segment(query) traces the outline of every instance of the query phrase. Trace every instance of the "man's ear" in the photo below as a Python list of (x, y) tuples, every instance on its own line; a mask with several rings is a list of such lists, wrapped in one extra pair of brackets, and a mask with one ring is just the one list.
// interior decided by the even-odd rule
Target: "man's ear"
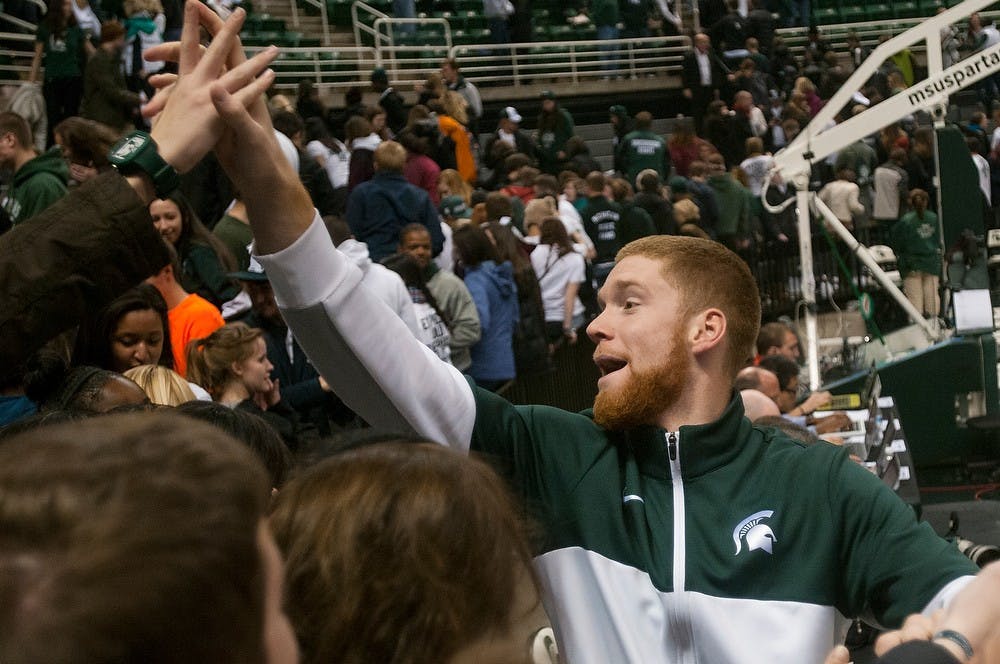
[(691, 329), (691, 344), (692, 350), (696, 355), (710, 350), (718, 346), (724, 338), (727, 330), (727, 322), (724, 314), (720, 309), (710, 308), (700, 312), (693, 317)]

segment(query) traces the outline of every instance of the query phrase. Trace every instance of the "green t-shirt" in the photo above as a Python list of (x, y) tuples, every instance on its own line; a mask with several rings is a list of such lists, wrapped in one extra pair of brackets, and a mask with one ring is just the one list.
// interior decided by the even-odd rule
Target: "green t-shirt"
[(36, 42), (44, 44), (43, 56), (44, 70), (44, 79), (48, 81), (64, 78), (77, 78), (82, 76), (84, 63), (84, 32), (77, 26), (68, 26), (61, 39), (53, 36), (48, 26), (41, 24), (37, 27)]

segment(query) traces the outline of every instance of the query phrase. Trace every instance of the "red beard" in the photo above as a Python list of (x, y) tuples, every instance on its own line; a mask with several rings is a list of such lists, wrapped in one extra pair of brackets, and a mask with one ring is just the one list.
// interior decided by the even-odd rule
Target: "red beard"
[(594, 421), (603, 428), (610, 430), (621, 430), (643, 425), (656, 425), (662, 413), (676, 402), (682, 394), (690, 374), (690, 350), (678, 329), (673, 340), (672, 347), (653, 368), (638, 372), (631, 366), (632, 377), (625, 385), (599, 391), (594, 403)]

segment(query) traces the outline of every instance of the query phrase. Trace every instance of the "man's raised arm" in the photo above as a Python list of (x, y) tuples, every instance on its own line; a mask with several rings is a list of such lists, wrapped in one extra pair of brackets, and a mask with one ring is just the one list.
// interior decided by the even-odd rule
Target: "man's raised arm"
[(262, 99), (246, 108), (221, 85), (211, 85), (212, 98), (227, 127), (216, 148), (220, 162), (244, 196), (255, 241), (255, 251), (269, 277), (283, 316), (316, 368), (346, 404), (371, 424), (400, 431), (411, 431), (440, 442), (464, 448), (469, 445), (475, 417), (475, 406), (470, 386), (455, 368), (439, 360), (386, 305), (370, 294), (361, 283), (361, 271), (335, 248), (298, 177), (279, 152)]

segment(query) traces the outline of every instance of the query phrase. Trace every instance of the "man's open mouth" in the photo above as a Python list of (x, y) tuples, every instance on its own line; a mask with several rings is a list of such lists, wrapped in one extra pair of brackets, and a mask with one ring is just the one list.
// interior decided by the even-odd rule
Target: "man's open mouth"
[(599, 355), (594, 357), (594, 361), (598, 368), (600, 369), (602, 376), (606, 376), (625, 367), (628, 363), (624, 360), (608, 355)]

